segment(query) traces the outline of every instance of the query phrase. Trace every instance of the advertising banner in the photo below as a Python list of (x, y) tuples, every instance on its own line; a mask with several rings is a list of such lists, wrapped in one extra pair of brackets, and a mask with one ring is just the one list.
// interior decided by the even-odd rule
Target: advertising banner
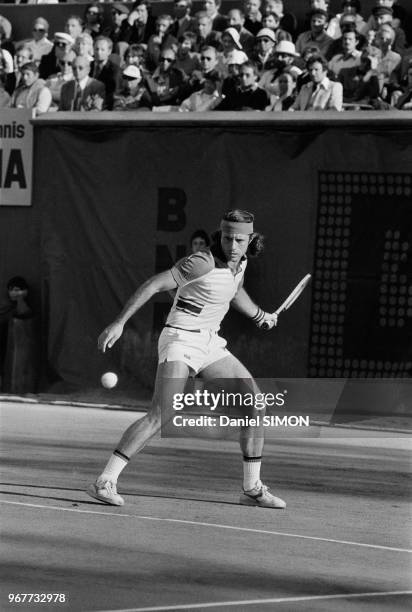
[(33, 144), (33, 129), (30, 123), (31, 115), (30, 111), (15, 109), (3, 109), (0, 118), (0, 206), (13, 206), (26, 207), (31, 206), (32, 190), (32, 166)]

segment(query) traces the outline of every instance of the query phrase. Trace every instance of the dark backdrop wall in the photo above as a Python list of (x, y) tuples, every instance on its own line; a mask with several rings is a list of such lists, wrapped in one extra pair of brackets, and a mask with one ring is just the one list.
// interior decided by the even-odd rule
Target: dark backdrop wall
[(35, 185), (32, 209), (0, 208), (1, 286), (11, 274), (25, 274), (41, 300), (44, 335), (44, 360), (56, 378), (78, 385), (92, 384), (103, 369), (114, 367), (149, 380), (156, 357), (152, 337), (162, 324), (171, 299), (167, 295), (158, 298), (131, 321), (124, 338), (104, 363), (96, 350), (96, 335), (111, 321), (138, 284), (185, 253), (191, 232), (200, 227), (210, 232), (216, 228), (223, 210), (235, 207), (250, 209), (256, 214), (256, 227), (267, 236), (267, 250), (263, 259), (250, 262), (246, 288), (265, 309), (274, 310), (304, 274), (313, 272), (313, 285), (290, 311), (281, 316), (279, 328), (271, 334), (258, 331), (243, 317), (231, 315), (224, 327), (231, 347), (258, 376), (311, 376), (407, 375), (412, 369), (412, 314), (411, 121), (396, 118), (368, 122), (363, 114), (333, 121), (317, 120), (246, 120), (212, 119), (192, 122), (164, 117), (156, 122), (149, 117), (133, 122), (105, 114), (94, 120), (67, 116), (40, 119), (35, 122)]

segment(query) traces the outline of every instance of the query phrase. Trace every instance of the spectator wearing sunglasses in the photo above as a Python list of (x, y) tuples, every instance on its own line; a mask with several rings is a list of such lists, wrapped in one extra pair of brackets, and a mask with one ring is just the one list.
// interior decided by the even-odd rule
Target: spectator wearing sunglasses
[(269, 28), (262, 28), (258, 33), (256, 37), (255, 48), (254, 52), (250, 55), (251, 59), (258, 69), (260, 74), (275, 67), (276, 61), (275, 53), (276, 39), (274, 32)]
[(147, 63), (149, 70), (153, 70), (158, 66), (160, 57), (163, 50), (175, 45), (177, 49), (177, 40), (170, 32), (170, 28), (172, 24), (173, 20), (171, 16), (167, 14), (161, 14), (156, 21), (156, 33), (150, 37), (147, 46)]
[(40, 62), (39, 69), (41, 78), (46, 79), (59, 71), (58, 62), (65, 54), (73, 48), (75, 41), (70, 35), (65, 32), (56, 32), (54, 35), (54, 43), (51, 52), (47, 55), (43, 56)]
[(44, 55), (48, 55), (51, 51), (53, 47), (53, 43), (48, 39), (49, 24), (45, 18), (41, 17), (37, 17), (33, 24), (32, 31), (33, 38), (28, 41), (28, 43), (31, 47), (33, 51), (33, 57), (34, 61), (40, 61)]
[(72, 65), (76, 55), (74, 51), (70, 49), (62, 58), (58, 60), (58, 64), (59, 72), (49, 77), (46, 82), (46, 87), (48, 87), (52, 96), (52, 103), (48, 111), (58, 110), (61, 96), (61, 91), (63, 84), (74, 79)]
[(152, 106), (178, 105), (182, 99), (185, 76), (183, 72), (175, 67), (176, 53), (173, 48), (163, 49), (159, 64), (152, 76), (148, 76), (146, 80), (148, 89), (151, 99)]
[(90, 34), (94, 40), (96, 38), (102, 33), (102, 26), (103, 22), (104, 10), (103, 6), (99, 2), (95, 2), (87, 5), (84, 14), (84, 31)]
[(119, 2), (114, 2), (111, 6), (111, 22), (109, 26), (103, 30), (103, 35), (111, 39), (114, 45), (121, 41), (125, 41), (127, 28), (128, 28), (127, 19), (130, 12), (127, 6)]
[(113, 111), (133, 111), (139, 109), (147, 110), (151, 108), (151, 100), (144, 82), (143, 74), (139, 67), (135, 65), (129, 65), (122, 71), (122, 89), (114, 97), (114, 102)]

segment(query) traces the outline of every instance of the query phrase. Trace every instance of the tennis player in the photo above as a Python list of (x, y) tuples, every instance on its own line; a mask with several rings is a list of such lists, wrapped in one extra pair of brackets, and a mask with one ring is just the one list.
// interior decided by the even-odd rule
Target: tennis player
[[(161, 422), (165, 423), (173, 417), (173, 396), (177, 393), (184, 393), (186, 382), (191, 373), (200, 374), (205, 380), (228, 379), (235, 381), (238, 391), (259, 391), (251, 375), (241, 362), (228, 351), (225, 340), (218, 334), (221, 322), (231, 305), (255, 322), (258, 327), (273, 328), (277, 323), (277, 316), (265, 312), (254, 303), (243, 288), (244, 275), (248, 256), (257, 256), (263, 251), (263, 236), (254, 231), (254, 215), (248, 211), (232, 210), (224, 215), (211, 250), (199, 251), (180, 260), (170, 270), (157, 274), (141, 285), (128, 301), (119, 316), (98, 337), (98, 348), (104, 352), (121, 337), (126, 322), (156, 293), (177, 289), (174, 302), (159, 340), (158, 349), (159, 361), (152, 404), (146, 415), (129, 426), (96, 482), (88, 487), (89, 495), (106, 503), (119, 506), (124, 505), (124, 500), (117, 492), (117, 479), (134, 454), (140, 451), (161, 427)], [(245, 505), (272, 508), (285, 508), (287, 503), (271, 494), (259, 478), (264, 440), (262, 427), (243, 426), (240, 432), (240, 446), (243, 457), (243, 490), (239, 502)]]

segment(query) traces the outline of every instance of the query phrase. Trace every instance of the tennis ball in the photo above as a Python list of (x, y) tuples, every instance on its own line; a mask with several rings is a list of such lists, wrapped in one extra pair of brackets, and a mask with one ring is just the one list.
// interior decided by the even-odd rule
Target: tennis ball
[(109, 389), (114, 388), (117, 384), (118, 380), (118, 376), (115, 373), (111, 372), (105, 372), (101, 377), (101, 384), (102, 384), (104, 388)]

